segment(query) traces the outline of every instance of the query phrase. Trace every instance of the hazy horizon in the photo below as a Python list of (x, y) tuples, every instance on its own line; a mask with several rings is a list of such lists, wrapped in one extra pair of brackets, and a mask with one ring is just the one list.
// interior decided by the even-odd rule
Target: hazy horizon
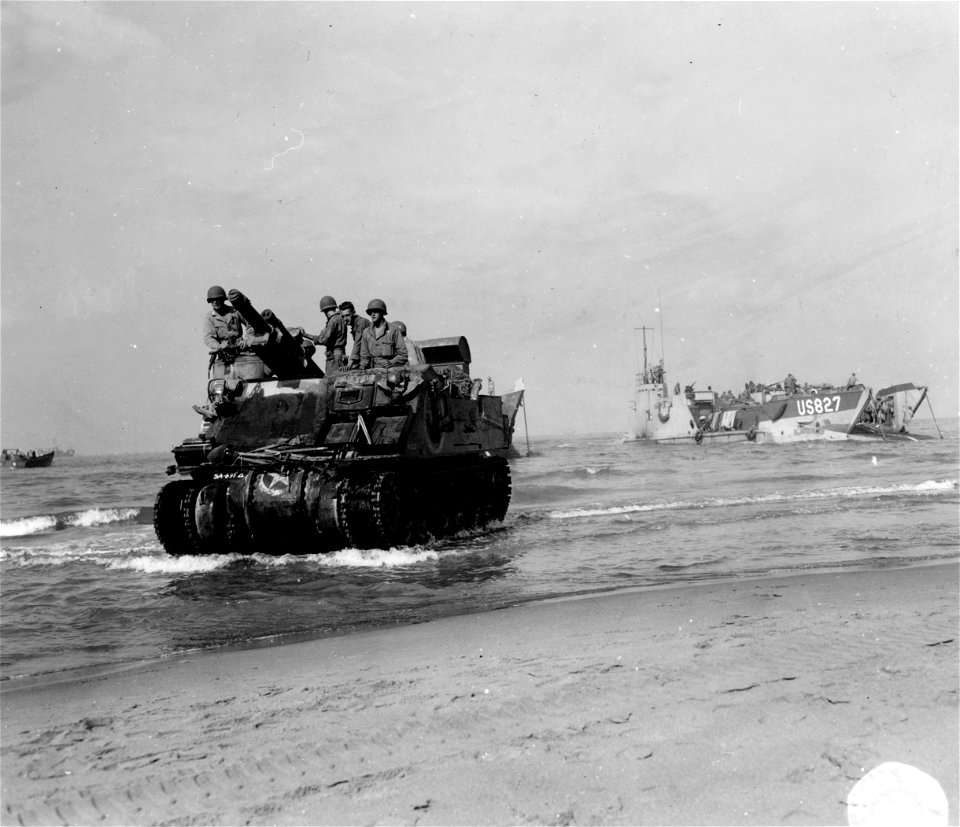
[(475, 374), (506, 391), (521, 377), (528, 391), (530, 435), (625, 432), (638, 356), (634, 328), (653, 328), (650, 358), (665, 357), (668, 382), (737, 390), (753, 381), (844, 382), (852, 371), (873, 388), (906, 381), (928, 386), (938, 420), (959, 412), (958, 6), (950, 3), (274, 3), (2, 2), (0, 161), (0, 438), (6, 448), (71, 447), (84, 454), (163, 451), (200, 430), (192, 405), (205, 399), (207, 355), (199, 334), (209, 285), (239, 288), (261, 309), (271, 308), (288, 325), (320, 328), (319, 296), (364, 303), (382, 297), (415, 339), (462, 334), (470, 340)]

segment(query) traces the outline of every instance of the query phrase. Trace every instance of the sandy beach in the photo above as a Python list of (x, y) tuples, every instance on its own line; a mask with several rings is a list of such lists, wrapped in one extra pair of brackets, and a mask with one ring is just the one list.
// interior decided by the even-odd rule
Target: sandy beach
[(888, 760), (914, 765), (940, 781), (949, 801), (951, 825), (958, 814), (958, 565), (810, 574), (648, 589), (536, 605), (287, 645), (168, 658), (116, 672), (56, 683), (5, 683), (2, 690), (2, 824), (846, 824), (846, 794), (865, 772)]

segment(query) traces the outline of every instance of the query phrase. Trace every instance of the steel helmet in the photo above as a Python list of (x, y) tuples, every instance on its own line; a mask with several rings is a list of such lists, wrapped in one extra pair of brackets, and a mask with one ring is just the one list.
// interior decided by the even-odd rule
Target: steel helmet
[(211, 302), (215, 299), (220, 299), (225, 301), (227, 297), (226, 293), (223, 287), (215, 284), (214, 286), (210, 287), (207, 293), (207, 302)]
[(331, 310), (336, 310), (338, 307), (336, 300), (331, 296), (325, 295), (320, 300), (319, 304), (321, 311)]
[(387, 308), (384, 302), (380, 299), (373, 299), (369, 301), (366, 313), (369, 314), (373, 310), (379, 310), (383, 315), (387, 315)]

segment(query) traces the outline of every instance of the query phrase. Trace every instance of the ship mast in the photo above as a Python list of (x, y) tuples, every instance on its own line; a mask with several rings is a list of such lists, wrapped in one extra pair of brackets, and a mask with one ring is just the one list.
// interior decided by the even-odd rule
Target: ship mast
[(644, 384), (649, 384), (647, 352), (646, 331), (649, 330), (654, 333), (654, 328), (640, 327), (642, 328), (634, 328), (635, 332), (639, 331), (642, 333), (643, 351), (643, 372), (641, 375), (641, 382)]
[(662, 301), (662, 297), (659, 287), (658, 290), (658, 306), (657, 311), (659, 316), (661, 339), (661, 346), (660, 350), (661, 356), (661, 362), (660, 360), (661, 367), (664, 366), (664, 345), (663, 324)]
[(647, 328), (642, 326), (643, 342), (644, 368), (644, 381), (647, 382), (648, 365), (647, 354), (646, 332)]

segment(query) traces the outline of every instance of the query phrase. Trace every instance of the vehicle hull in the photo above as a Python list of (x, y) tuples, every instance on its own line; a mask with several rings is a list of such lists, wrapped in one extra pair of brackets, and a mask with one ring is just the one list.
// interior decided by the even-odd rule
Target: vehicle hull
[(481, 381), (470, 376), (470, 347), (465, 337), (457, 336), (410, 342), (413, 362), (320, 372), (295, 336), (268, 310), (258, 316), (244, 295), (231, 290), (230, 297), (256, 335), (249, 340), (252, 356), (236, 357), (228, 367), (212, 362), (208, 383), (208, 405), (193, 407), (204, 419), (202, 432), (172, 448), (176, 463), (167, 470), (182, 477), (161, 488), (154, 503), (154, 529), (162, 545), (170, 555), (223, 554), (314, 554), (350, 547), (364, 549), (414, 545), (504, 520), (511, 497), (509, 457), (517, 408), (522, 404), (522, 390), (507, 399), (480, 393)]
[(648, 440), (661, 443), (754, 441), (762, 443), (782, 443), (846, 439), (862, 417), (871, 397), (870, 389), (860, 386), (849, 389), (833, 389), (820, 392), (790, 395), (777, 394), (725, 405), (714, 398), (708, 403), (689, 394), (673, 395), (665, 383), (639, 383), (635, 389), (633, 414), (627, 440)]

